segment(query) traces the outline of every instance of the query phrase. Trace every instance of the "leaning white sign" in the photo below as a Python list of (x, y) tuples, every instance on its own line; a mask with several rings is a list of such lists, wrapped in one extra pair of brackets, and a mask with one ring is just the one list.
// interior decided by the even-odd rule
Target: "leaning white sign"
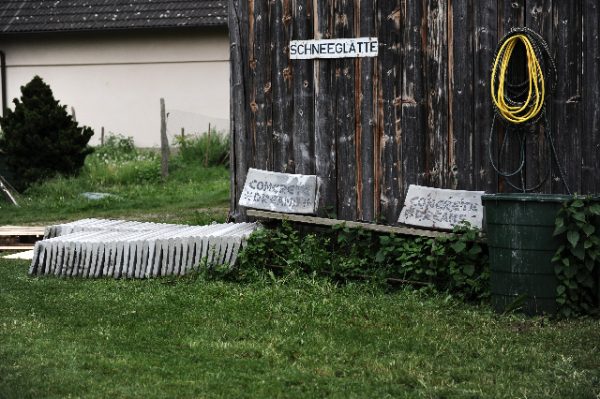
[(289, 174), (249, 168), (243, 190), (238, 204), (245, 207), (268, 210), (276, 212), (307, 214), (312, 214), (316, 213), (318, 200), (317, 196), (318, 190), (318, 183), (317, 176), (313, 175)]
[(290, 42), (289, 49), (290, 59), (305, 59), (328, 58), (345, 58), (376, 57), (378, 53), (379, 46), (377, 37), (363, 37), (359, 38), (308, 40), (294, 40)]
[(483, 191), (475, 191), (440, 189), (414, 185), (410, 185), (398, 222), (411, 225), (449, 230), (465, 221), (469, 222), (471, 226), (481, 229), (483, 217), (483, 210), (481, 198)]

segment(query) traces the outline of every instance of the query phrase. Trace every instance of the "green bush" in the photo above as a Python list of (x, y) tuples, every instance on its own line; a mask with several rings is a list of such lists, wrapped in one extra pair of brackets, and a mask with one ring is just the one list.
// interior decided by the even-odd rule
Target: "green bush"
[(84, 164), (85, 157), (93, 151), (87, 144), (93, 133), (92, 129), (88, 127), (79, 127), (78, 123), (67, 113), (65, 105), (61, 105), (54, 97), (51, 89), (39, 76), (35, 76), (27, 85), (21, 87), (21, 100), (14, 99), (15, 111), (8, 109), (6, 116), (0, 119), (0, 124), (2, 131), (0, 138), (0, 148), (4, 153), (7, 165), (14, 174), (14, 186), (20, 191), (35, 182), (58, 174), (65, 175), (72, 175), (77, 174)]
[(206, 133), (199, 135), (175, 136), (175, 143), (179, 148), (178, 156), (179, 160), (188, 163), (195, 163), (207, 166), (218, 166), (227, 164), (229, 157), (229, 139), (227, 135), (221, 132), (215, 130), (211, 130), (210, 135)]
[(392, 234), (378, 234), (365, 230), (348, 228), (342, 225), (323, 233), (302, 235), (286, 222), (276, 229), (261, 229), (252, 235), (240, 256), (238, 267), (229, 273), (240, 278), (253, 274), (255, 270), (267, 269), (283, 270), (287, 273), (303, 272), (329, 275), (343, 281), (356, 278), (393, 281), (434, 288), (457, 295), (467, 300), (480, 300), (489, 297), (489, 270), (487, 250), (478, 240), (478, 231), (464, 226), (456, 229), (450, 237), (436, 238), (396, 236)]

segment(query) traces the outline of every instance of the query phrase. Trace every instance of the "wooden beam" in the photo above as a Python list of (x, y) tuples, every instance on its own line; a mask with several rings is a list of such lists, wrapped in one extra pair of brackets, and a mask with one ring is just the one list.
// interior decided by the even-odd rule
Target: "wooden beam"
[(26, 244), (28, 245), (23, 244), (23, 245), (0, 246), (0, 251), (25, 251), (34, 249), (34, 245), (32, 244)]
[(452, 233), (415, 228), (396, 226), (391, 226), (367, 223), (326, 218), (311, 216), (280, 213), (247, 209), (248, 216), (260, 219), (266, 219), (285, 220), (302, 223), (327, 226), (344, 225), (351, 228), (359, 228), (384, 233), (388, 233), (404, 235), (419, 236), (436, 238), (439, 237), (450, 237)]
[(45, 226), (12, 226), (9, 225), (5, 226), (0, 226), (0, 236), (44, 236)]

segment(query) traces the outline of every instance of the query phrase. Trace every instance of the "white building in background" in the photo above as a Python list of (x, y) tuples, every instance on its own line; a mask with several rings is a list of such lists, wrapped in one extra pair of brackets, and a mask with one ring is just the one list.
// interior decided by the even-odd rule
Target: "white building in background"
[(146, 147), (160, 145), (160, 98), (164, 98), (168, 115), (168, 132), (170, 139), (184, 127), (186, 134), (207, 131), (209, 123), (218, 130), (229, 131), (229, 42), (227, 30), (227, 5), (226, 1), (188, 0), (113, 0), (109, 1), (53, 0), (1, 0), (0, 5), (0, 50), (3, 57), (2, 80), (3, 106), (13, 107), (13, 99), (21, 96), (20, 88), (38, 74), (52, 89), (55, 96), (69, 111), (74, 108), (77, 121), (94, 129), (93, 145), (99, 143), (102, 131), (134, 137), (136, 145)]

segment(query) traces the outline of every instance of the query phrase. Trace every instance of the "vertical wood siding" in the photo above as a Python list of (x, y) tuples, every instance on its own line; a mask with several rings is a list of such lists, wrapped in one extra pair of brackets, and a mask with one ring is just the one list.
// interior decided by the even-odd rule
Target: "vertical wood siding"
[[(316, 174), (321, 178), (320, 216), (395, 224), (410, 183), (445, 188), (484, 190), (488, 192), (511, 191), (510, 187), (494, 172), (488, 158), (488, 146), (495, 157), (499, 153), (498, 142), (488, 142), (493, 113), (489, 92), (491, 65), (498, 40), (514, 26), (528, 26), (545, 37), (557, 62), (558, 88), (548, 102), (548, 117), (566, 182), (574, 193), (597, 193), (600, 189), (600, 8), (595, 0), (425, 0), (230, 0), (231, 67), (232, 209), (235, 218), (244, 219), (244, 213), (237, 205), (248, 167), (295, 173)], [(358, 59), (288, 60), (289, 40), (377, 36), (380, 44), (379, 57)], [(539, 191), (549, 193), (565, 192), (560, 176), (548, 153), (549, 144), (541, 126), (527, 136), (525, 180), (532, 187), (550, 171), (552, 176)], [(519, 163), (519, 156), (516, 148), (504, 161), (507, 168)], [(498, 128), (497, 139), (505, 133)]]

